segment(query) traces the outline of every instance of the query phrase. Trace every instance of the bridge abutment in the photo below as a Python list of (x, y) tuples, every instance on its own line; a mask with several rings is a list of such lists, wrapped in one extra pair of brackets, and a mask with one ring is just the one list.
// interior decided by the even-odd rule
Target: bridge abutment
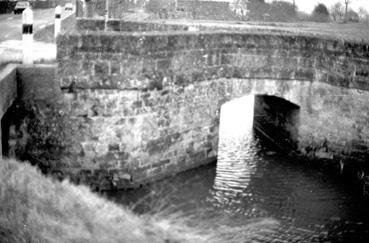
[(7, 131), (3, 131), (3, 124), (4, 126), (5, 122), (3, 119), (4, 116), (17, 97), (17, 88), (16, 69), (16, 65), (10, 65), (6, 66), (0, 73), (0, 129), (0, 156), (7, 152), (2, 150), (7, 147), (5, 143), (7, 139), (3, 138), (5, 132)]

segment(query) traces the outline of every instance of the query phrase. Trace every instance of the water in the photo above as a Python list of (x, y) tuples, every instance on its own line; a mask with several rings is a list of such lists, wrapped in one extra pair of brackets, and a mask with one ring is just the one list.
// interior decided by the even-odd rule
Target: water
[(343, 182), (338, 175), (328, 174), (316, 169), (304, 165), (274, 150), (270, 144), (256, 135), (250, 127), (240, 132), (233, 132), (224, 128), (221, 121), (219, 148), (217, 164), (203, 167), (182, 173), (174, 177), (134, 191), (119, 192), (109, 196), (114, 200), (125, 205), (129, 205), (138, 213), (149, 213), (161, 212), (165, 214), (180, 213), (181, 217), (190, 218), (195, 228), (200, 225), (218, 232), (223, 232), (224, 242), (367, 242), (369, 238), (369, 203), (356, 192), (352, 190), (352, 185)]

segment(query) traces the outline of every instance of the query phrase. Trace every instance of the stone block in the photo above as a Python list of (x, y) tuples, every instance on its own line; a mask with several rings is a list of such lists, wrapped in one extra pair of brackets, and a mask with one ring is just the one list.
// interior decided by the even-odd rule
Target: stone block
[(83, 69), (82, 68), (81, 63), (79, 60), (75, 61), (74, 60), (71, 60), (67, 61), (62, 61), (58, 63), (58, 74), (62, 77), (66, 77), (76, 75), (82, 73)]
[(369, 83), (367, 78), (363, 78), (359, 76), (358, 76), (356, 77), (355, 77), (350, 85), (351, 88), (354, 88), (362, 90), (369, 90)]
[(162, 167), (170, 163), (170, 160), (168, 159), (164, 159), (166, 160), (162, 160), (158, 162), (153, 164), (152, 166), (153, 168)]
[(120, 61), (110, 61), (110, 74), (113, 75), (120, 75), (121, 73), (121, 66)]
[(92, 61), (90, 60), (86, 61), (84, 59), (81, 63), (81, 73), (78, 74), (85, 75), (89, 75), (93, 73), (94, 72), (93, 67), (94, 66)]
[(156, 66), (157, 70), (162, 70), (167, 71), (165, 70), (169, 69), (171, 63), (170, 59), (162, 59), (157, 61), (157, 65)]
[(314, 69), (300, 68), (296, 70), (295, 71), (295, 79), (300, 80), (304, 80), (311, 81), (315, 80), (315, 71)]
[(146, 148), (150, 156), (151, 155), (158, 154), (162, 153), (168, 149), (170, 145), (165, 139), (166, 138), (158, 138), (160, 139), (151, 140), (147, 142)]
[(191, 77), (186, 76), (188, 75), (181, 74), (179, 74), (175, 76), (175, 85), (176, 85), (180, 86), (185, 87), (189, 84), (191, 83)]
[(102, 41), (101, 43), (100, 35), (95, 33), (89, 33), (81, 36), (81, 45), (79, 49), (80, 50), (86, 52), (101, 52), (104, 50), (103, 45)]
[(299, 58), (298, 65), (299, 67), (306, 68), (313, 68), (315, 63), (315, 59), (314, 58), (310, 58), (303, 57)]
[(104, 28), (104, 21), (100, 21), (96, 19), (88, 18), (81, 18), (76, 20), (76, 29), (80, 31), (91, 30), (103, 30)]
[(113, 144), (109, 144), (108, 148), (109, 152), (111, 152), (120, 151), (120, 147), (119, 144), (115, 143)]
[(285, 67), (287, 68), (282, 68), (274, 69), (273, 72), (275, 72), (277, 77), (280, 79), (290, 80), (295, 79), (299, 79), (301, 78), (295, 75), (295, 70), (291, 68)]
[(332, 85), (336, 86), (345, 87), (349, 87), (352, 82), (353, 78), (351, 77), (345, 77), (337, 74), (331, 73), (332, 74), (328, 74), (327, 82)]
[(103, 62), (99, 61), (94, 64), (94, 75), (98, 78), (103, 78), (109, 75), (109, 67), (108, 62)]

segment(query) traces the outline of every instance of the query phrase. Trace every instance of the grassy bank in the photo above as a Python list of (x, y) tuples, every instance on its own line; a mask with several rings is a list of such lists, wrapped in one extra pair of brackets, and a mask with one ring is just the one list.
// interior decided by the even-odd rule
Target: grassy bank
[[(259, 235), (272, 234), (279, 224), (274, 220), (269, 218), (253, 219), (248, 222), (244, 222), (239, 226), (228, 226), (229, 220), (224, 222), (218, 220), (214, 222), (208, 219), (200, 220), (190, 216), (185, 216), (179, 212), (172, 212), (166, 208), (155, 209), (142, 215), (134, 214), (131, 209), (116, 204), (92, 192), (86, 187), (73, 185), (67, 181), (60, 182), (44, 176), (38, 170), (27, 163), (23, 163), (12, 160), (4, 160), (0, 158), (0, 243), (78, 242), (101, 243), (109, 242), (130, 243), (177, 243), (194, 242), (198, 243), (205, 242), (218, 243), (247, 242)], [(163, 198), (156, 204), (163, 205)]]
[(33, 167), (25, 163), (19, 163), (13, 160), (0, 160), (0, 242), (93, 242), (206, 242), (213, 238), (188, 227), (182, 222), (156, 217), (152, 215), (137, 216), (127, 209), (117, 205), (93, 193), (87, 187), (75, 186), (66, 181), (61, 183), (45, 177)]

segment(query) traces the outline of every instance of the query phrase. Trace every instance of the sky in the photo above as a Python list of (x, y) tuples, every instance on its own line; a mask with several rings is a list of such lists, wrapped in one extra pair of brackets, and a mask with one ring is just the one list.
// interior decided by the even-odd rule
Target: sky
[[(328, 8), (328, 9), (334, 4), (338, 2), (340, 2), (344, 5), (344, 0), (295, 0), (297, 6), (299, 10), (303, 12), (310, 13), (312, 12), (314, 7), (319, 3), (321, 3), (325, 4)], [(369, 0), (351, 0), (351, 4), (349, 5), (353, 10), (357, 11), (360, 7), (364, 7), (368, 12), (369, 10)], [(284, 1), (289, 1), (294, 2), (291, 0), (286, 0)], [(268, 1), (266, 2), (272, 2), (270, 1), (272, 0)]]

